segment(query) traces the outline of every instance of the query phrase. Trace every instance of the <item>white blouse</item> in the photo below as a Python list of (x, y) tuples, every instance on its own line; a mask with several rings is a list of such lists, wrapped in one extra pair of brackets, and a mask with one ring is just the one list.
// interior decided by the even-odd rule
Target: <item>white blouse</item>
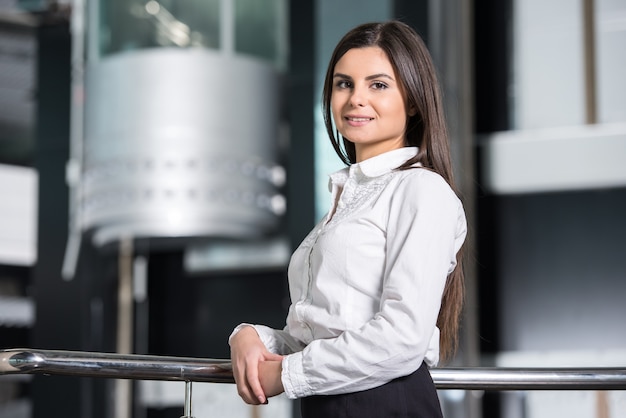
[[(385, 153), (345, 168), (331, 175), (332, 203), (328, 214), (303, 241), (292, 256), (288, 272), (291, 302), (284, 330), (276, 330), (260, 325), (254, 326), (269, 351), (285, 355), (282, 364), (282, 383), (289, 398), (360, 391), (379, 386), (395, 378), (410, 374), (425, 361), (430, 366), (437, 365), (439, 357), (439, 331), (436, 324), (446, 278), (456, 265), (456, 255), (466, 236), (466, 220), (461, 202), (442, 177), (432, 171), (419, 167), (400, 171), (395, 169), (417, 153), (417, 148), (406, 147)], [(247, 325), (242, 323), (233, 333)]]

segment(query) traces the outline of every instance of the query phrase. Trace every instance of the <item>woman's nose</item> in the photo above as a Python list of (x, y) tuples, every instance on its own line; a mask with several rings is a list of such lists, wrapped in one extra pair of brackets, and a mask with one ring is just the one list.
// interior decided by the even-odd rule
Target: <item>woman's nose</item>
[(363, 91), (363, 89), (355, 87), (352, 92), (351, 96), (350, 97), (350, 105), (354, 107), (362, 107), (366, 105), (367, 103), (367, 97), (366, 92)]

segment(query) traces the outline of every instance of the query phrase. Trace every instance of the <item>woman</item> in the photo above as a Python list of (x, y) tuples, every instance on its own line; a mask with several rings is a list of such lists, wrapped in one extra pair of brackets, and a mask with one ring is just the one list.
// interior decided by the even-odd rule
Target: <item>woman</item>
[(259, 404), (284, 391), (289, 398), (301, 398), (302, 417), (441, 417), (439, 402), (428, 368), (454, 353), (464, 286), (459, 254), (467, 231), (463, 208), (453, 189), (449, 146), (438, 82), (428, 51), (419, 36), (405, 24), (393, 21), (360, 25), (342, 37), (331, 58), (324, 85), (323, 104), (326, 127), (336, 152), (348, 166), (330, 176), (331, 203), (329, 212), (293, 253), (288, 271), (291, 303), (284, 330), (275, 330), (261, 325), (239, 324), (229, 339), (233, 369), (239, 394), (249, 404)]

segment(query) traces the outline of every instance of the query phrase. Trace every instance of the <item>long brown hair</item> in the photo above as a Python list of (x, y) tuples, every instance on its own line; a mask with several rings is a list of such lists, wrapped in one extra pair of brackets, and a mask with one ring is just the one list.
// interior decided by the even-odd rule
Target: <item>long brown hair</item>
[[(356, 153), (354, 144), (336, 132), (332, 121), (331, 100), (335, 65), (349, 49), (377, 46), (384, 51), (398, 77), (405, 99), (405, 107), (415, 111), (414, 115), (408, 117), (405, 132), (405, 146), (416, 146), (419, 150), (416, 156), (403, 163), (398, 169), (408, 169), (418, 163), (442, 176), (455, 191), (448, 135), (439, 83), (431, 57), (423, 41), (411, 27), (399, 21), (389, 21), (363, 24), (351, 30), (340, 40), (331, 57), (326, 74), (323, 91), (323, 114), (327, 132), (335, 150), (344, 163), (350, 165), (356, 161)], [(442, 303), (437, 322), (440, 333), (440, 355), (443, 360), (449, 360), (454, 354), (458, 344), (458, 333), (464, 295), (464, 282), (461, 250), (457, 255), (457, 265), (447, 279), (442, 298)]]

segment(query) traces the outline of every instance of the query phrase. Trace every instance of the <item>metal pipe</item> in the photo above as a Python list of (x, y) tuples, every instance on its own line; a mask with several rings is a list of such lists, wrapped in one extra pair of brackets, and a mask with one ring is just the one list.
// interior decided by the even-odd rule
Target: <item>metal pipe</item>
[(437, 389), (497, 390), (626, 390), (626, 368), (434, 368), (430, 372)]
[[(0, 375), (15, 374), (43, 374), (143, 380), (164, 380), (224, 383), (234, 383), (230, 360), (208, 359), (103, 353), (22, 349), (0, 350)], [(611, 368), (435, 368), (430, 371), (434, 382), (438, 389), (496, 390), (626, 390), (626, 367)]]
[(194, 418), (192, 415), (192, 382), (190, 381), (186, 381), (185, 384), (185, 393), (184, 410), (184, 414), (182, 418)]
[[(117, 325), (117, 352), (121, 354), (127, 354), (132, 353), (133, 349), (134, 311), (133, 290), (133, 241), (132, 237), (121, 237), (119, 242), (118, 271)], [(118, 418), (131, 418), (133, 406), (133, 386), (130, 380), (121, 379), (115, 381), (114, 398), (115, 411), (114, 416)]]
[(25, 349), (0, 350), (0, 375), (7, 374), (42, 374), (142, 380), (160, 380), (226, 383), (234, 383), (230, 360), (205, 359), (127, 354)]

